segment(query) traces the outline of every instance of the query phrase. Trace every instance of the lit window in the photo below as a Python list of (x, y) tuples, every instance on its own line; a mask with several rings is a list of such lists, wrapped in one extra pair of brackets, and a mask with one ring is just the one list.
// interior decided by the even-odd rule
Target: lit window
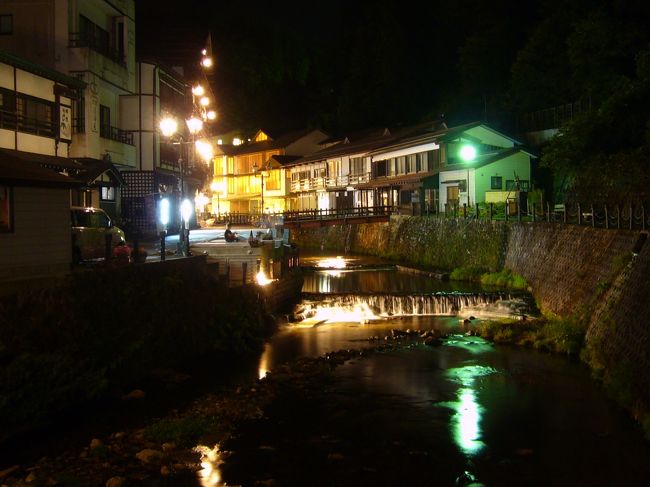
[(12, 198), (11, 187), (0, 185), (0, 233), (9, 233), (13, 231), (12, 210)]
[(113, 187), (101, 187), (101, 195), (100, 197), (102, 201), (115, 201), (115, 188)]

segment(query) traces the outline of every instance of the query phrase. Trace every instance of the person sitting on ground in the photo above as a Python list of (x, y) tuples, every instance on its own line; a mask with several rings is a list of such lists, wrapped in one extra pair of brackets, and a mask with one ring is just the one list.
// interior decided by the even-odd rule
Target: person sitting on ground
[(224, 233), (224, 238), (226, 242), (236, 242), (240, 240), (237, 234), (231, 230), (231, 223), (227, 223), (225, 232)]

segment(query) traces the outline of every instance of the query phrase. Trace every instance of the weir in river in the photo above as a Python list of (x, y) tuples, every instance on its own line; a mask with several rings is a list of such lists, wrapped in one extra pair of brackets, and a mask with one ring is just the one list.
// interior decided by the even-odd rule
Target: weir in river
[[(524, 348), (497, 346), (469, 332), (487, 315), (521, 317), (532, 311), (527, 294), (437, 280), (430, 277), (403, 273), (376, 263), (365, 266), (349, 257), (330, 260), (323, 266), (307, 261), (303, 300), (266, 346), (259, 363), (259, 378), (300, 357), (322, 357), (340, 349), (355, 350), (376, 346), (378, 340), (404, 339), (389, 350), (351, 360), (335, 369), (336, 382), (328, 383), (321, 397), (295, 398), (301, 404), (273, 410), (247, 433), (211, 451), (228, 450), (228, 457), (210, 464), (227, 484), (248, 485), (269, 478), (281, 485), (449, 485), (457, 486), (540, 485), (608, 485), (645, 486), (650, 480), (650, 450), (633, 422), (609, 400), (584, 366), (567, 358)], [(426, 346), (417, 334), (399, 334), (407, 330), (442, 332), (443, 340), (435, 347)]]

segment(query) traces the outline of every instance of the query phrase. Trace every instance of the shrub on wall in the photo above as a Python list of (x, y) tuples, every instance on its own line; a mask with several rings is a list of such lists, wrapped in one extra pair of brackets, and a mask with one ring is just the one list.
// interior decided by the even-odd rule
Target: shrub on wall
[(463, 266), (476, 266), (491, 271), (499, 271), (503, 266), (507, 227), (503, 222), (450, 219), (431, 217), (415, 217), (393, 216), (389, 223), (332, 226), (306, 230), (297, 230), (292, 233), (292, 241), (305, 248), (319, 248), (332, 251), (348, 251), (381, 257), (427, 268), (449, 270)]

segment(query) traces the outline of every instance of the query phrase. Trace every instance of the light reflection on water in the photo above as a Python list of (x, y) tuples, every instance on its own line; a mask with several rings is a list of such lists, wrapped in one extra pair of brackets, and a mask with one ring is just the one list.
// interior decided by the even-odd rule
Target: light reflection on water
[[(347, 392), (367, 398), (367, 411), (388, 439), (416, 438), (424, 443), (420, 448), (433, 452), (442, 452), (440, 469), (450, 473), (449, 482), (461, 477), (495, 485), (553, 485), (558, 478), (567, 480), (563, 485), (650, 485), (646, 483), (618, 482), (623, 475), (634, 480), (650, 478), (643, 466), (649, 464), (648, 449), (627, 419), (611, 406), (596, 385), (590, 382), (588, 373), (563, 358), (521, 349), (497, 347), (478, 337), (464, 335), (473, 325), (464, 323), (456, 317), (434, 316), (405, 316), (376, 320), (345, 322), (334, 317), (323, 323), (316, 319), (298, 326), (283, 326), (266, 346), (259, 362), (260, 378), (281, 364), (303, 356), (314, 357), (338, 350), (372, 347), (385, 342), (392, 329), (437, 330), (450, 335), (439, 347), (427, 347), (414, 337), (400, 348), (349, 362), (334, 372), (342, 379)], [(337, 274), (306, 281), (307, 291), (316, 292), (324, 284), (330, 292), (388, 292), (411, 289), (415, 276), (402, 276), (394, 271), (356, 272), (332, 270)], [(427, 291), (440, 291), (441, 282), (429, 279), (414, 286), (428, 286)]]
[(340, 293), (353, 292), (382, 293), (386, 292), (405, 293), (448, 292), (480, 292), (488, 289), (477, 283), (466, 283), (455, 281), (443, 281), (423, 275), (412, 274), (384, 268), (379, 270), (328, 270), (309, 272), (304, 272), (303, 292), (322, 293)]
[[(457, 401), (446, 401), (437, 403), (437, 406), (451, 408), (454, 412), (451, 421), (454, 440), (458, 446), (466, 455), (471, 456), (477, 453), (486, 446), (481, 439), (481, 420), (485, 408), (479, 403), (475, 386), (476, 378), (497, 373), (496, 369), (487, 366), (475, 365), (467, 365), (460, 367), (448, 369), (446, 375), (451, 381), (459, 383), (462, 387), (457, 388)], [(482, 350), (462, 344), (463, 340), (454, 340), (453, 346), (461, 345), (465, 349), (475, 353), (481, 353), (486, 351), (490, 348), (488, 343)]]

